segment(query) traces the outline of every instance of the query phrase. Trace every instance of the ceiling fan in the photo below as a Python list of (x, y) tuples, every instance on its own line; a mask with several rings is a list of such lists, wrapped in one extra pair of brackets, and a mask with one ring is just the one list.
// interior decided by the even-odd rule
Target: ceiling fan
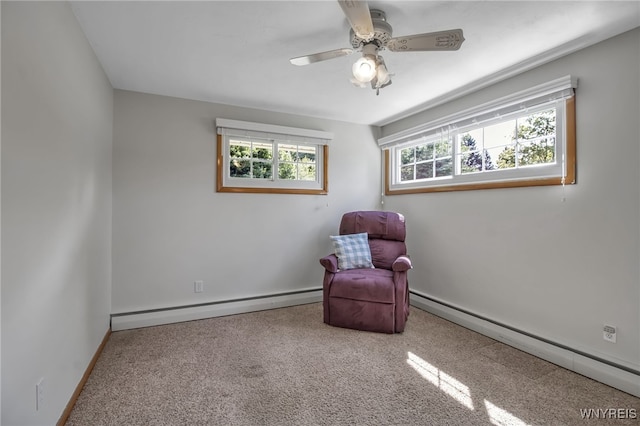
[(351, 80), (356, 86), (364, 88), (368, 82), (378, 95), (379, 90), (391, 84), (391, 75), (388, 71), (384, 61), (379, 52), (386, 48), (392, 52), (431, 51), (451, 51), (458, 50), (464, 40), (462, 29), (457, 29), (397, 37), (392, 38), (392, 27), (387, 23), (385, 13), (377, 9), (370, 9), (366, 1), (348, 0), (337, 0), (351, 26), (350, 33), (350, 40), (353, 48), (342, 48), (293, 58), (289, 61), (294, 65), (302, 66), (317, 62), (350, 55), (355, 51), (361, 51), (363, 56), (355, 62), (352, 68), (353, 76)]

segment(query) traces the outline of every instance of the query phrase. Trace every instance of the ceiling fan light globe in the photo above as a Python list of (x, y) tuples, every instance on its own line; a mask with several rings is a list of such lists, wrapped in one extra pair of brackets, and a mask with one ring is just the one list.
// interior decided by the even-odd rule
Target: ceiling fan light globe
[(366, 83), (371, 81), (376, 75), (376, 65), (375, 61), (370, 58), (366, 57), (362, 57), (357, 60), (354, 64), (352, 68), (353, 75), (355, 79), (361, 82)]
[(378, 81), (381, 86), (388, 83), (390, 80), (390, 75), (384, 64), (379, 64), (377, 70), (376, 77)]

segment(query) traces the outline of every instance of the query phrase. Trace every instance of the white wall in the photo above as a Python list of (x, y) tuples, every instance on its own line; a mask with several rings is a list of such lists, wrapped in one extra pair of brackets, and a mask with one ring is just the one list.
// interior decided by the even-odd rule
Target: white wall
[[(1, 385), (2, 371), (1, 364), (2, 366), (1, 358), (2, 350), (1, 341), (2, 343), (1, 334), (1, 324), (2, 312), (1, 307), (2, 305), (1, 300), (2, 277), (0, 272), (0, 422), (2, 418), (2, 387)], [(1, 217), (2, 207), (1, 186), (1, 162), (2, 142), (1, 131), (0, 134), (0, 242), (1, 240)], [(2, 270), (2, 264), (1, 243), (0, 246), (0, 271)], [(1, 24), (2, 9), (0, 6), (0, 35), (2, 27)], [(1, 101), (0, 104), (0, 129), (2, 128), (1, 109)], [(0, 56), (0, 82), (1, 80), (1, 65), (2, 61)], [(0, 100), (2, 92), (0, 83)]]
[[(385, 135), (569, 74), (579, 78), (576, 98), (578, 182), (575, 186), (526, 188), (388, 196), (385, 201), (387, 208), (404, 213), (407, 218), (409, 251), (415, 266), (410, 275), (411, 288), (433, 298), (533, 334), (640, 371), (640, 126), (640, 30), (636, 29), (463, 98), (386, 126), (381, 131)], [(618, 326), (618, 344), (606, 343), (601, 336), (604, 323)]]
[[(109, 327), (111, 267), (111, 166), (113, 103), (113, 91), (107, 79), (66, 2), (2, 2), (2, 242), (2, 425), (52, 425), (58, 420)], [(36, 384), (42, 377), (44, 381), (43, 405), (36, 411)]]
[[(323, 271), (318, 259), (331, 251), (329, 235), (337, 232), (341, 215), (349, 210), (378, 208), (380, 195), (380, 154), (372, 127), (285, 114), (116, 90), (115, 96), (113, 178), (113, 313), (120, 313), (273, 294), (321, 287)], [(335, 136), (329, 147), (329, 195), (242, 194), (216, 193), (216, 132), (213, 123), (217, 117), (334, 132)], [(204, 293), (194, 293), (194, 280), (204, 280)]]

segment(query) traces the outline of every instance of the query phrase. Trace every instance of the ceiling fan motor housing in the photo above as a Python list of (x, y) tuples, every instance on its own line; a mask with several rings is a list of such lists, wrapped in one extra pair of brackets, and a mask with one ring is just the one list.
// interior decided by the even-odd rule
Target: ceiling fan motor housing
[(374, 43), (381, 51), (392, 37), (392, 27), (386, 21), (386, 16), (383, 11), (376, 9), (371, 9), (370, 12), (374, 29), (374, 34), (372, 40), (367, 40), (357, 36), (352, 28), (350, 31), (350, 37), (351, 45), (356, 49), (358, 49), (364, 45)]

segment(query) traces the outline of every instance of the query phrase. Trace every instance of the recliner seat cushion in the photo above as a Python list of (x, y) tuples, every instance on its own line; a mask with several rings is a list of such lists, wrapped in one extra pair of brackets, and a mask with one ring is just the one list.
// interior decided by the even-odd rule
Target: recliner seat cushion
[(343, 271), (335, 275), (332, 282), (329, 296), (363, 301), (382, 303), (395, 303), (395, 288), (393, 280), (393, 272), (385, 269), (353, 269), (351, 270)]

